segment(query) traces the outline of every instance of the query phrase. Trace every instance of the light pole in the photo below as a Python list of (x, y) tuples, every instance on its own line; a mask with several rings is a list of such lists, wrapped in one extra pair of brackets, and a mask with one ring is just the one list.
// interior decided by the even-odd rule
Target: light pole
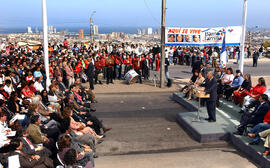
[(166, 15), (165, 17), (166, 11), (166, 0), (162, 0), (162, 14), (161, 19), (162, 17), (161, 30), (161, 54), (160, 71), (160, 88), (163, 88), (164, 87), (165, 79), (165, 25)]
[(95, 11), (93, 11), (90, 17), (90, 40), (92, 44), (93, 42), (93, 18), (92, 20), (93, 15), (97, 12)]
[(49, 87), (49, 86), (51, 82), (50, 83), (49, 72), (49, 59), (48, 54), (49, 56), (48, 51), (48, 34), (47, 17), (47, 13), (46, 0), (42, 0), (42, 10), (43, 26), (43, 45), (44, 53), (43, 51), (44, 57), (44, 62), (46, 78), (46, 88), (48, 91)]
[(248, 0), (244, 0), (243, 12), (242, 23), (243, 21), (242, 26), (242, 31), (241, 46), (241, 52), (240, 61), (239, 68), (243, 74), (244, 64), (244, 57), (245, 51), (244, 53), (245, 44), (246, 32), (246, 28), (247, 12), (247, 4)]

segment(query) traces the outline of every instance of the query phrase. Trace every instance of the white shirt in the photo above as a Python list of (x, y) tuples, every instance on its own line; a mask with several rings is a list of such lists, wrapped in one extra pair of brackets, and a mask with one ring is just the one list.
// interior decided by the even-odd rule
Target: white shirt
[(230, 74), (225, 74), (223, 77), (224, 82), (232, 81), (230, 82), (232, 82), (234, 78), (234, 75), (232, 74), (228, 75)]
[(44, 88), (40, 82), (36, 81), (34, 84), (35, 89), (40, 92), (41, 92), (45, 89)]
[(13, 87), (12, 86), (11, 84), (9, 87), (6, 85), (5, 84), (4, 89), (9, 95), (10, 95), (12, 91), (14, 91)]

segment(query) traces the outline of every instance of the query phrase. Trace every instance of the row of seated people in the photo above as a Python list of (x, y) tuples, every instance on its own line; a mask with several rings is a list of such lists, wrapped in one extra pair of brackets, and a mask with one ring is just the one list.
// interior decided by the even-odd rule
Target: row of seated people
[(26, 84), (16, 90), (11, 92), (7, 99), (0, 101), (0, 162), (3, 167), (8, 167), (19, 166), (24, 168), (35, 167), (55, 167), (78, 166), (90, 168), (95, 167), (94, 158), (98, 157), (96, 150), (96, 145), (101, 143), (105, 137), (105, 133), (112, 128), (105, 128), (103, 124), (93, 113), (93, 108), (94, 96), (92, 92), (81, 85), (80, 80), (76, 80), (75, 84), (71, 85), (69, 89), (60, 89), (61, 79), (58, 80), (52, 80), (48, 94), (46, 90), (33, 92), (29, 88), (30, 85)]
[[(267, 90), (265, 79), (262, 77), (258, 78), (258, 83), (254, 86), (252, 86), (251, 77), (250, 73), (243, 76), (240, 70), (237, 70), (234, 76), (232, 68), (224, 68), (221, 72), (220, 68), (216, 67), (214, 71), (214, 76), (218, 82), (218, 86), (217, 93), (219, 96), (219, 98), (224, 98), (228, 101), (233, 101), (237, 105), (241, 106), (241, 110), (238, 112), (242, 114), (240, 121), (240, 125), (236, 126), (237, 131), (233, 134), (242, 135), (247, 131), (249, 137), (254, 138), (250, 144), (251, 145), (256, 145), (261, 141), (261, 137), (266, 137), (265, 148), (264, 154), (267, 155), (269, 154), (270, 142), (270, 105), (269, 103), (270, 89)], [(196, 71), (194, 72), (188, 85), (185, 86), (182, 90), (183, 93), (186, 94), (187, 100), (191, 100), (195, 89), (200, 89), (200, 85), (204, 83), (205, 75), (204, 71), (208, 71), (213, 69), (202, 69), (200, 72)], [(250, 126), (251, 130), (247, 130)], [(216, 101), (219, 102), (219, 100)]]

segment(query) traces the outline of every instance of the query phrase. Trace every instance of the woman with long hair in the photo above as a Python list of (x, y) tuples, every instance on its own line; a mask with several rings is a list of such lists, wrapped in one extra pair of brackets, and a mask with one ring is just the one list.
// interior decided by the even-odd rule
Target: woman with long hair
[(243, 101), (243, 98), (248, 95), (249, 95), (252, 84), (251, 79), (251, 75), (249, 74), (245, 74), (244, 76), (244, 80), (242, 84), (237, 90), (233, 92), (233, 99), (235, 104), (238, 105), (238, 104), (242, 105)]

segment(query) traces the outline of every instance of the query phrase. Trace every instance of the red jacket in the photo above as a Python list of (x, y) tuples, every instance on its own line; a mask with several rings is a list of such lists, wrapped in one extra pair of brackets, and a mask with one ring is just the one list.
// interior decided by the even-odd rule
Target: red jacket
[(270, 123), (270, 110), (267, 110), (269, 111), (265, 114), (264, 118), (264, 122)]
[(114, 60), (115, 59), (111, 58), (112, 62), (110, 62), (107, 60), (105, 61), (106, 65), (106, 67), (110, 68), (114, 66)]
[(114, 62), (115, 60), (115, 65), (122, 65), (123, 63), (123, 62), (122, 58), (119, 57), (115, 57)]
[(132, 58), (126, 58), (124, 61), (124, 63), (125, 65), (130, 66), (132, 63)]
[(132, 66), (132, 68), (136, 70), (141, 69), (140, 61), (135, 59), (133, 59)]
[(97, 70), (101, 70), (103, 66), (102, 65), (102, 61), (100, 60), (101, 61), (96, 61), (95, 64), (95, 69)]

